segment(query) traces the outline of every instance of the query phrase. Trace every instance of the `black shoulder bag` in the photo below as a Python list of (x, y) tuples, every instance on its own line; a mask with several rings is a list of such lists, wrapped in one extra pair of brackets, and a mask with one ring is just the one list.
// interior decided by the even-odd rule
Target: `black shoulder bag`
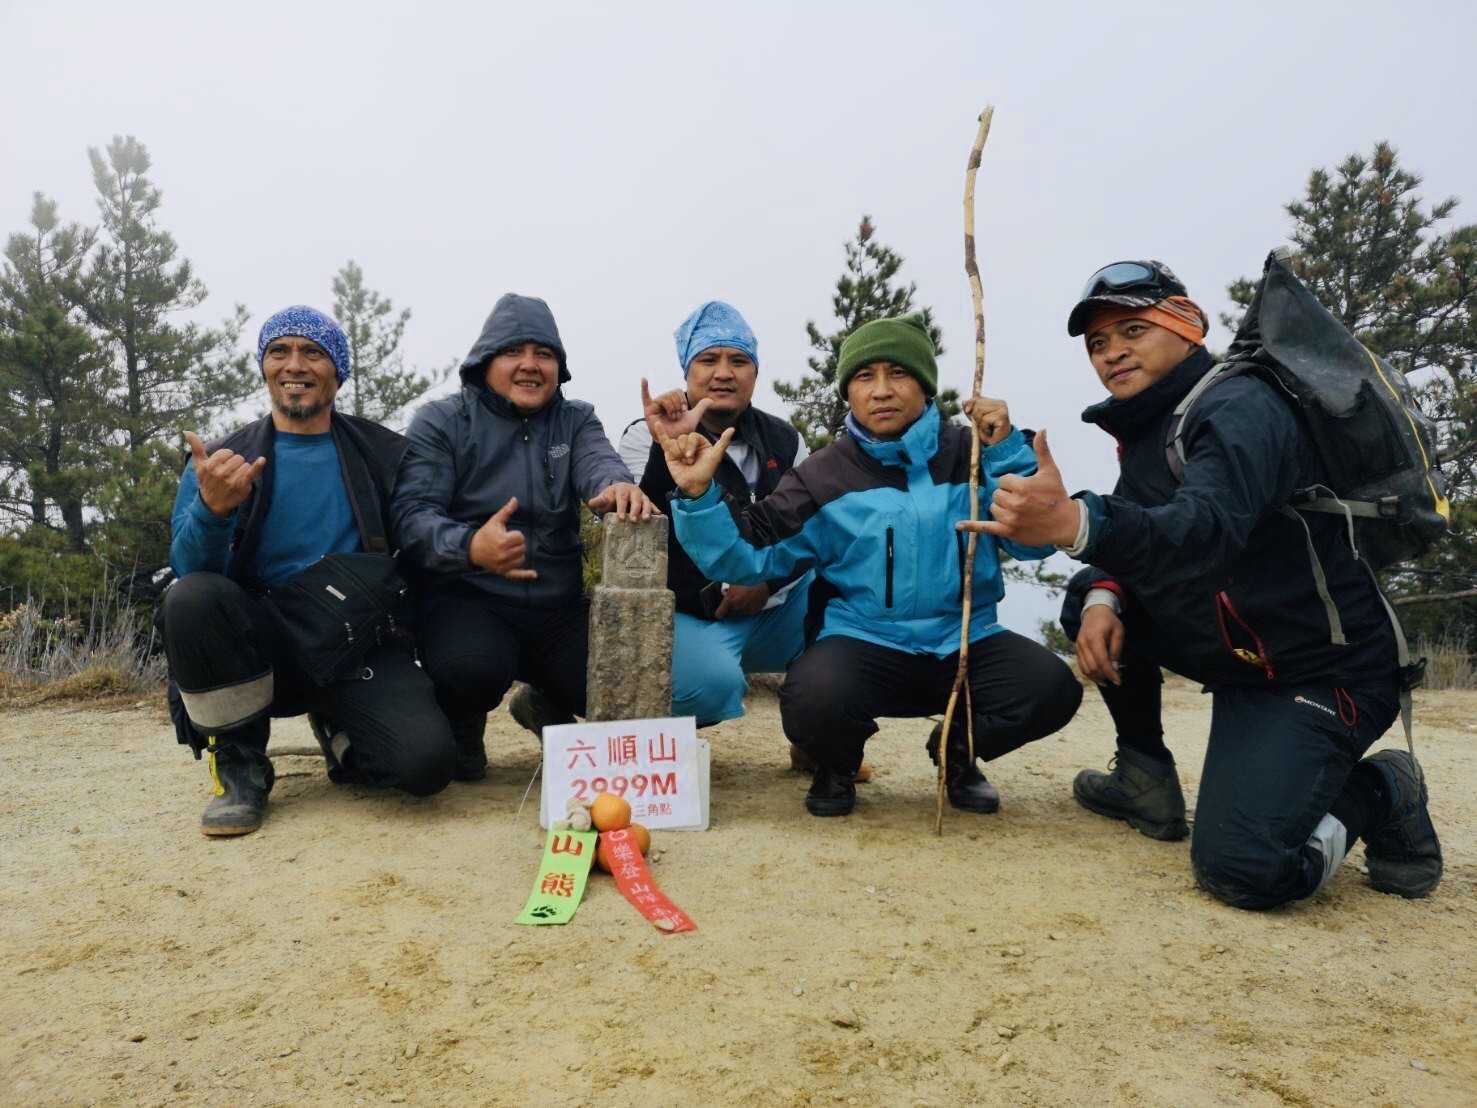
[(301, 670), (316, 686), (327, 686), (350, 675), (370, 649), (396, 632), (395, 614), (407, 590), (392, 555), (367, 553), (330, 553), (269, 591), (263, 599), (273, 612)]

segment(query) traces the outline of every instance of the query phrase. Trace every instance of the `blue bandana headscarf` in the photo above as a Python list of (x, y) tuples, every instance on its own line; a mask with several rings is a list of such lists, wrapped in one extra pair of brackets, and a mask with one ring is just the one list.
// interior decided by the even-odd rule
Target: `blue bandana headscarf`
[(258, 364), (262, 363), (268, 346), (273, 340), (286, 336), (306, 338), (318, 344), (327, 352), (335, 367), (338, 384), (342, 385), (350, 377), (352, 360), (348, 338), (337, 322), (325, 314), (309, 306), (294, 305), (277, 312), (264, 323), (259, 334), (257, 346)]
[(685, 378), (693, 359), (704, 351), (714, 347), (727, 347), (743, 351), (758, 366), (757, 341), (751, 328), (737, 309), (722, 301), (712, 300), (700, 305), (674, 332), (677, 355)]

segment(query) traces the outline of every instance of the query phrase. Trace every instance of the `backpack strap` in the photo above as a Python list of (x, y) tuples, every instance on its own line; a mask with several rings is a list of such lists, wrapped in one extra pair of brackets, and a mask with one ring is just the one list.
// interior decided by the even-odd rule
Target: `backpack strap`
[(1398, 617), (1368, 562), (1361, 559), (1388, 617), (1395, 637), (1400, 690), (1398, 696), (1401, 720), (1409, 751), (1414, 759), (1413, 734), (1413, 705), (1412, 690), (1423, 682), (1427, 660), (1423, 658), (1412, 661), (1405, 633)]
[(1347, 645), (1338, 609), (1329, 592), (1325, 575), (1312, 538), (1311, 531), (1305, 519), (1294, 508), (1284, 505), (1278, 508), (1279, 513), (1294, 520), (1302, 527), (1317, 594), (1325, 609), (1330, 631), (1330, 641), (1336, 645)]
[[(1350, 543), (1356, 557), (1352, 516), (1366, 514), (1360, 510), (1368, 505), (1344, 502), (1330, 496), (1321, 498), (1317, 493), (1330, 491), (1319, 486), (1294, 493), (1296, 506), (1282, 505), (1277, 508), (1279, 513), (1296, 521), (1302, 527), (1316, 592), (1324, 608), (1329, 628), (1331, 642), (1336, 645), (1347, 645), (1338, 608), (1329, 591), (1326, 578), (1307, 523), (1298, 512), (1304, 509), (1336, 512), (1348, 518)], [(1246, 368), (1243, 363), (1223, 362), (1211, 368), (1181, 400), (1172, 413), (1170, 429), (1166, 439), (1166, 460), (1176, 481), (1181, 483), (1187, 455), (1183, 441), (1184, 429), (1190, 409), (1201, 395), (1216, 384), (1240, 373)]]
[(1212, 367), (1182, 399), (1173, 411), (1166, 441), (1166, 459), (1176, 483), (1182, 482), (1187, 455), (1183, 441), (1183, 433), (1189, 411), (1201, 394), (1218, 383), (1242, 371), (1242, 365), (1234, 362), (1222, 362)]

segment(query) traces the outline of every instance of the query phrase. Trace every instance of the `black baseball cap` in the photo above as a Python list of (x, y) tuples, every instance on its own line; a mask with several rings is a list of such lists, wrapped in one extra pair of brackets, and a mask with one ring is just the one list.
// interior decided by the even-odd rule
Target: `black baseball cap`
[(1093, 314), (1100, 308), (1109, 306), (1148, 307), (1171, 296), (1188, 296), (1185, 286), (1166, 265), (1156, 260), (1126, 260), (1112, 263), (1099, 269), (1089, 278), (1069, 316), (1068, 335), (1076, 338), (1084, 333)]

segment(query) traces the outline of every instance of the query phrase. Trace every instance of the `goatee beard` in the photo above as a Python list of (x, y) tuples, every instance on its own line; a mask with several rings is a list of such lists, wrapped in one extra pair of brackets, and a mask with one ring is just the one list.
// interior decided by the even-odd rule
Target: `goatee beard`
[(315, 402), (294, 402), (280, 396), (274, 399), (274, 405), (275, 410), (291, 421), (298, 422), (312, 421), (328, 409), (330, 403), (321, 401)]

